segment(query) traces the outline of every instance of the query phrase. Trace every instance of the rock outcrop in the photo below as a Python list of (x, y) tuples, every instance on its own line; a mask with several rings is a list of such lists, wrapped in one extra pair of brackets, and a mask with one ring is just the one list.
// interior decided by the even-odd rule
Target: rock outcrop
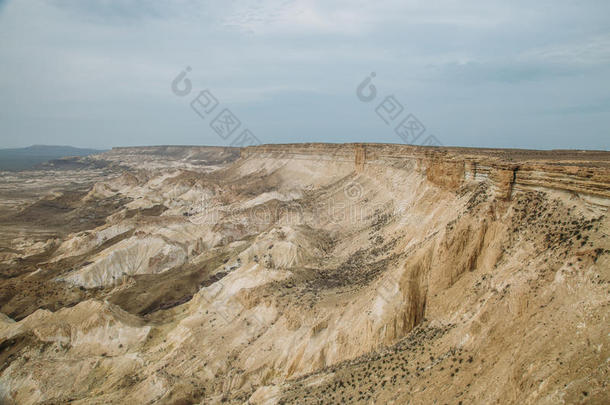
[[(5, 403), (198, 403), (202, 404), (467, 403), (605, 403), (608, 398), (608, 284), (610, 280), (610, 152), (585, 151), (536, 151), (425, 147), (372, 144), (257, 145), (243, 149), (167, 147), (116, 149), (103, 157), (114, 162), (112, 172), (76, 192), (65, 186), (43, 200), (26, 200), (13, 208), (23, 214), (0, 221), (3, 230), (23, 229), (20, 239), (6, 239), (2, 248), (0, 294), (0, 400)], [(47, 213), (58, 215), (57, 220), (38, 223), (30, 218)], [(88, 211), (97, 215), (85, 222), (74, 221)]]

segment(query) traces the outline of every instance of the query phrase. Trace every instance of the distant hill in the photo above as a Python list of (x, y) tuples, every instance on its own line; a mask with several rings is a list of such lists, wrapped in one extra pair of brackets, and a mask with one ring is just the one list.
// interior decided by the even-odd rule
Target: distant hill
[(68, 156), (85, 156), (103, 152), (103, 150), (77, 148), (69, 146), (45, 145), (34, 145), (23, 148), (0, 149), (0, 170), (7, 170), (14, 171), (32, 169), (37, 165), (55, 159)]

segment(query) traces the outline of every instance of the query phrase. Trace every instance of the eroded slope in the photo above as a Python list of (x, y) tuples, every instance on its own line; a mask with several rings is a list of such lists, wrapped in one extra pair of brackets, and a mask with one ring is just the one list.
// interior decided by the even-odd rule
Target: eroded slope
[[(184, 163), (160, 166), (160, 159), (138, 168), (138, 151), (127, 150), (130, 169), (121, 175), (100, 181), (71, 202), (69, 213), (108, 201), (121, 201), (100, 224), (59, 234), (54, 240), (5, 254), (2, 305), (0, 335), (4, 365), (0, 377), (0, 394), (7, 403), (245, 403), (262, 404), (395, 403), (603, 403), (607, 402), (609, 227), (607, 216), (610, 192), (608, 153), (575, 154), (557, 152), (557, 159), (532, 151), (484, 151), (368, 145), (315, 145), (248, 147), (239, 159), (227, 165), (225, 151), (204, 170), (195, 171)], [(31, 213), (39, 202), (21, 209)]]

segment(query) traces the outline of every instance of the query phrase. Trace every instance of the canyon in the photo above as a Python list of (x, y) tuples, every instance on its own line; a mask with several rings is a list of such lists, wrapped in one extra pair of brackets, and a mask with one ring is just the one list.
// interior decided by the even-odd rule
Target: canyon
[(517, 404), (608, 403), (610, 260), (610, 151), (480, 149), (380, 144), (330, 144), (312, 143), (231, 147), (169, 146), (117, 148), (95, 155), (57, 159), (34, 170), (2, 173), (0, 188), (0, 402), (10, 404), (299, 404), (419, 404), (513, 403)]

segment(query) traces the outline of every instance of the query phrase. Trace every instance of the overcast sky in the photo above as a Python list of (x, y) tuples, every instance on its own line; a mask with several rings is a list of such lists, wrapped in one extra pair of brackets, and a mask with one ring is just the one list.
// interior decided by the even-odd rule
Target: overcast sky
[[(102, 148), (124, 145), (187, 144), (223, 145), (233, 143), (238, 132), (248, 128), (262, 143), (326, 141), (331, 142), (405, 142), (393, 130), (402, 117), (412, 113), (426, 129), (425, 136), (433, 135), (444, 145), (492, 147), (610, 149), (610, 1), (563, 1), (559, 0), (519, 1), (356, 1), (321, 1), (63, 0), (0, 0), (0, 147), (16, 147), (34, 144), (58, 144)], [(225, 140), (210, 127), (210, 122), (227, 107), (242, 124)], [(190, 104), (206, 88), (218, 101), (218, 106), (208, 114), (197, 115)], [(375, 110), (390, 95), (402, 106), (401, 116), (386, 123)], [(174, 94), (171, 84), (188, 65), (192, 91), (184, 96)], [(376, 98), (366, 103), (356, 96), (357, 87), (372, 72)]]

